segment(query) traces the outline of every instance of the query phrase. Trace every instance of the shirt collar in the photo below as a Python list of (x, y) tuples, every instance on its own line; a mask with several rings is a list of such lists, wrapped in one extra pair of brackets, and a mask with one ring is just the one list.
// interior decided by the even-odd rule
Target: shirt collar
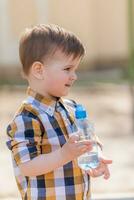
[(60, 102), (64, 107), (63, 103), (64, 104), (62, 99), (57, 97), (57, 98), (54, 99), (46, 97), (38, 93), (29, 87), (28, 86), (27, 93), (28, 97), (29, 95), (28, 102), (33, 104), (37, 107), (43, 111), (44, 111), (51, 116), (53, 116), (55, 111), (56, 107), (59, 107), (60, 106)]

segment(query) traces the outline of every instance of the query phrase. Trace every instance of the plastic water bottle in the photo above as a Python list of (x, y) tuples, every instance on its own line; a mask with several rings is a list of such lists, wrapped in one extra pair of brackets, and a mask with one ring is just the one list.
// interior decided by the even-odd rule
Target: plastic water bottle
[(87, 113), (84, 107), (80, 104), (79, 103), (76, 107), (75, 113), (76, 121), (78, 129), (80, 135), (80, 140), (83, 140), (88, 139), (93, 141), (93, 146), (92, 150), (83, 154), (77, 158), (78, 160), (78, 165), (80, 168), (85, 170), (94, 169), (99, 165), (98, 150), (98, 146), (95, 139), (94, 130), (93, 124), (89, 122), (88, 118), (87, 117)]

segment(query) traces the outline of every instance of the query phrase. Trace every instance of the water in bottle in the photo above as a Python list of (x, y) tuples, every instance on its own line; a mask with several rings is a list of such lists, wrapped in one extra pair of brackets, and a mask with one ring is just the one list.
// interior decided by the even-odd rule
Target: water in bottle
[(93, 146), (92, 150), (86, 153), (85, 153), (78, 157), (78, 163), (79, 167), (85, 170), (93, 169), (97, 167), (98, 167), (99, 163), (98, 152), (98, 145), (97, 145), (94, 133), (94, 129), (93, 125), (89, 122), (87, 117), (87, 113), (85, 109), (82, 105), (78, 104), (76, 107), (75, 113), (76, 121), (79, 133), (80, 139), (81, 140), (83, 140), (88, 139), (93, 141)]

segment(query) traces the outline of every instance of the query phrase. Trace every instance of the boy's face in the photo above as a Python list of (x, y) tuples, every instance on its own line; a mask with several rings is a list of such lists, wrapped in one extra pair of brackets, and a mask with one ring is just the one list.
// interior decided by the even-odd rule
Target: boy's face
[(45, 96), (52, 97), (60, 97), (65, 96), (68, 94), (69, 90), (77, 78), (76, 71), (80, 62), (81, 58), (72, 59), (74, 58), (71, 56), (67, 56), (63, 53), (61, 51), (57, 51), (53, 56), (51, 60), (44, 64), (43, 75), (43, 92)]

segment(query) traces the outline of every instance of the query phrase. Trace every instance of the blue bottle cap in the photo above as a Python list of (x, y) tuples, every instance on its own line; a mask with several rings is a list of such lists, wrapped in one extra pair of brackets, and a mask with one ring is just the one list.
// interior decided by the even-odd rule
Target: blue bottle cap
[(78, 119), (82, 119), (87, 117), (87, 114), (85, 109), (81, 104), (77, 104), (76, 107), (75, 113), (75, 117)]

